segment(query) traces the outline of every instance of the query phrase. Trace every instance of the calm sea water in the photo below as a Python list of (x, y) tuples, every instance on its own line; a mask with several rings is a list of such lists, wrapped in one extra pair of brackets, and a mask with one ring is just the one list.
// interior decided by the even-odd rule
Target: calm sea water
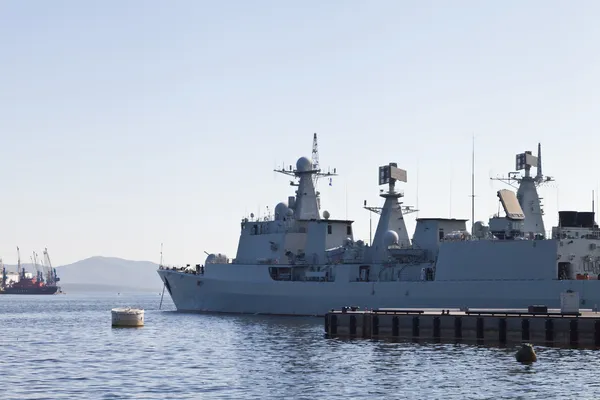
[[(1, 399), (263, 399), (332, 399), (347, 398), (424, 399), (503, 399), (600, 398), (600, 352), (537, 348), (539, 362), (529, 366), (518, 364), (514, 358), (515, 350), (461, 345), (394, 343), (361, 340), (345, 341), (324, 338), (322, 320), (318, 318), (289, 318), (254, 316), (220, 316), (176, 313), (167, 295), (159, 311), (160, 294), (72, 293), (54, 296), (0, 296)], [(119, 306), (134, 306), (146, 309), (146, 327), (111, 329), (110, 309)]]

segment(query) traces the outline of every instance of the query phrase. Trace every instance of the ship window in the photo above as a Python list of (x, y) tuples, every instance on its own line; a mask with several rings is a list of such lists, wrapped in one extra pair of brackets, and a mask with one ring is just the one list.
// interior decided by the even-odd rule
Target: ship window
[(327, 232), (328, 234), (332, 234), (332, 225), (328, 225), (327, 228)]
[(439, 239), (440, 241), (443, 240), (444, 236), (444, 232), (443, 229), (440, 229), (439, 232)]
[(352, 227), (349, 225), (347, 225), (347, 235), (352, 235)]

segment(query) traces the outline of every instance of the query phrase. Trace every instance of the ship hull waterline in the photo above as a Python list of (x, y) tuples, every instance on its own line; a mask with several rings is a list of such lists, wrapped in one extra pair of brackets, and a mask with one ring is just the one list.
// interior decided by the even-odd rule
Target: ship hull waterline
[(5, 291), (0, 291), (0, 294), (11, 295), (52, 295), (57, 293), (59, 287), (45, 287), (43, 288), (38, 288), (34, 289), (28, 288), (29, 289), (13, 288), (7, 288), (3, 290)]
[(357, 306), (363, 309), (392, 308), (526, 308), (531, 305), (545, 305), (551, 308), (560, 308), (560, 294), (568, 290), (579, 292), (582, 308), (595, 309), (600, 303), (600, 280), (500, 280), (444, 281), (344, 282), (331, 282), (256, 281), (221, 279), (169, 270), (159, 270), (158, 272), (174, 303), (177, 311), (188, 312), (313, 316), (322, 316), (332, 309), (338, 309), (344, 306)]

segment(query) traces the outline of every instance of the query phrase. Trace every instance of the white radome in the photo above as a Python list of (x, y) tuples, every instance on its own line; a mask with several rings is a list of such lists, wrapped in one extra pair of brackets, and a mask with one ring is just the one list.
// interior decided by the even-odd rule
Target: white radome
[(393, 245), (398, 244), (399, 240), (399, 236), (398, 233), (392, 230), (388, 230), (385, 234), (383, 239), (384, 241), (385, 246), (389, 246)]

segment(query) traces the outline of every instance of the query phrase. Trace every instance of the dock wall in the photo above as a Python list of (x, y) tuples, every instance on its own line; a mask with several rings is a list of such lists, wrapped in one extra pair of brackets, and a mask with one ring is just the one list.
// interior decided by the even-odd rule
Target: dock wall
[(546, 346), (600, 348), (600, 313), (542, 313), (489, 311), (485, 312), (472, 311), (468, 312), (446, 310), (437, 312), (423, 310), (417, 311), (381, 311), (372, 311), (331, 311), (325, 317), (325, 331), (328, 336), (333, 337), (376, 339), (407, 339), (440, 342), (462, 342), (484, 344), (506, 344), (526, 342)]

